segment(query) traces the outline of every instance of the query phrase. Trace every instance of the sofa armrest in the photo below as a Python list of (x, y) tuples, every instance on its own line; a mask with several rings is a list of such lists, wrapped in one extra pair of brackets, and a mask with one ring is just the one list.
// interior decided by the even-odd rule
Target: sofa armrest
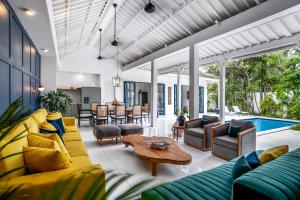
[(76, 126), (75, 117), (63, 117), (63, 121), (66, 126)]
[(211, 132), (212, 138), (221, 136), (228, 135), (228, 133), (230, 125), (229, 123), (227, 123), (214, 127), (211, 128)]
[(200, 127), (201, 122), (202, 118), (197, 118), (199, 119), (189, 120), (191, 121), (186, 121), (184, 125), (186, 130), (188, 128), (193, 128)]
[(242, 155), (248, 153), (252, 152), (250, 151), (255, 151), (256, 147), (256, 131), (255, 127), (248, 129), (243, 131), (239, 133), (238, 134), (238, 155)]
[(80, 183), (78, 188), (76, 188), (74, 199), (84, 199), (84, 197), (96, 180), (100, 180), (101, 183), (103, 183), (103, 187), (97, 189), (101, 190), (98, 194), (98, 196), (102, 196), (105, 192), (105, 173), (100, 165), (91, 165), (86, 167), (76, 168), (69, 168), (67, 169), (35, 174), (28, 175), (6, 179), (2, 179), (0, 182), (0, 193), (1, 193), (11, 186), (16, 187), (20, 187), (15, 194), (17, 199), (25, 200), (30, 199), (42, 199), (49, 195), (51, 197), (46, 199), (56, 199), (52, 195), (60, 191), (58, 189), (62, 189), (60, 197), (67, 197), (75, 188), (78, 183)]

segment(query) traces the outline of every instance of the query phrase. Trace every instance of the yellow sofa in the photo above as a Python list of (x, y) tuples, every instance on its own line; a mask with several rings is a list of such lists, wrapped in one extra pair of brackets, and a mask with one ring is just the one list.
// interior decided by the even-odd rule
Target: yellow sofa
[[(27, 174), (23, 154), (23, 146), (28, 146), (27, 138), (26, 135), (32, 133), (39, 133), (39, 127), (47, 118), (47, 111), (44, 109), (39, 109), (31, 115), (27, 117), (12, 130), (7, 138), (1, 141), (2, 145), (9, 140), (15, 137), (20, 138), (16, 141), (6, 146), (0, 153), (0, 158), (13, 153), (18, 153), (14, 156), (3, 160), (0, 159), (0, 175), (12, 169), (19, 168), (19, 169), (9, 174), (0, 180), (0, 192), (6, 190), (11, 186), (20, 187), (14, 199), (44, 199), (44, 196), (50, 195), (49, 199), (54, 199), (51, 195), (55, 195), (59, 192), (59, 199), (68, 199), (69, 195), (74, 192), (73, 199), (83, 199), (87, 193), (91, 194), (96, 191), (100, 191), (97, 199), (101, 197), (105, 192), (105, 173), (100, 165), (92, 165), (75, 123), (75, 118), (71, 117), (64, 117), (63, 120), (66, 132), (63, 136), (65, 145), (71, 157), (71, 168), (43, 173), (33, 174)], [(98, 183), (102, 183), (101, 187), (94, 188), (96, 180)], [(60, 189), (63, 184), (63, 190), (59, 191), (56, 189)], [(81, 183), (78, 186), (77, 183)]]

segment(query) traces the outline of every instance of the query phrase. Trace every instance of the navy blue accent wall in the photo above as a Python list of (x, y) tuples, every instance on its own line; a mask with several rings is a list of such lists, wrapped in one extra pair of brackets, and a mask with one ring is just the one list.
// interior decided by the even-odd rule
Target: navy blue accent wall
[(6, 0), (0, 0), (0, 116), (11, 103), (19, 97), (23, 97), (23, 107), (30, 112), (34, 111), (35, 109), (39, 108), (39, 94), (37, 88), (40, 82), (40, 69), (41, 57), (31, 39), (27, 33), (14, 12)]

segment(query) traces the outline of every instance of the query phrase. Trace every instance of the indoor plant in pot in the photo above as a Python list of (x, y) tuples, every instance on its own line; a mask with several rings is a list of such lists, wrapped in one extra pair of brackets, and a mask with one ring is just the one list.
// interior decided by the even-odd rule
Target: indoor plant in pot
[(59, 112), (63, 114), (65, 114), (67, 110), (68, 105), (72, 103), (70, 96), (69, 96), (61, 91), (51, 91), (47, 93), (41, 98), (41, 102), (43, 106), (50, 114), (53, 113)]
[(176, 120), (176, 124), (180, 125), (178, 126), (183, 126), (186, 120), (186, 116), (185, 115), (187, 114), (185, 110), (185, 109), (180, 110), (178, 109), (176, 113), (177, 118)]

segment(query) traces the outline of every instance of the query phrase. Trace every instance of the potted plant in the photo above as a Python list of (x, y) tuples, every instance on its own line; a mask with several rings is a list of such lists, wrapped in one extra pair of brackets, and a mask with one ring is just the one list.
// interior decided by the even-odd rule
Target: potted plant
[(44, 95), (41, 99), (41, 102), (43, 106), (50, 114), (53, 113), (60, 112), (63, 114), (65, 114), (68, 106), (72, 102), (71, 97), (61, 91), (57, 90), (59, 91), (51, 91), (45, 94)]

